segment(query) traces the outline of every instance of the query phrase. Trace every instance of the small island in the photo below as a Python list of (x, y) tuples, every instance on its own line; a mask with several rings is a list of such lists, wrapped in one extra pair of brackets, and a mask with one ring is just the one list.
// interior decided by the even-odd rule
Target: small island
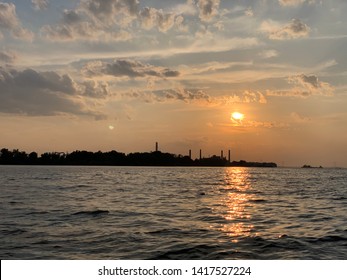
[(305, 164), (305, 165), (302, 166), (302, 168), (324, 168), (322, 166), (316, 167), (314, 167), (310, 165)]
[(127, 154), (113, 150), (108, 152), (97, 151), (99, 152), (81, 151), (77, 150), (70, 153), (54, 152), (45, 152), (39, 156), (36, 152), (27, 153), (16, 149), (11, 151), (5, 148), (0, 150), (0, 164), (5, 165), (74, 165), (107, 166), (216, 166), (221, 167), (225, 166), (246, 167), (277, 167), (277, 164), (272, 162), (248, 162), (243, 160), (237, 161), (232, 161), (222, 156), (201, 157), (197, 159), (192, 159), (190, 155), (189, 156), (177, 155), (169, 153), (165, 153), (157, 150), (152, 152), (137, 152)]

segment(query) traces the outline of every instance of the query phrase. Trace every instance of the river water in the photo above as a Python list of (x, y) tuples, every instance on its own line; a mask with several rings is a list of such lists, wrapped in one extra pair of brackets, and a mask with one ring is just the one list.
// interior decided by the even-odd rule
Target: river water
[(224, 167), (113, 167), (41, 166), (0, 166), (0, 259), (347, 259), (347, 169), (244, 168)]

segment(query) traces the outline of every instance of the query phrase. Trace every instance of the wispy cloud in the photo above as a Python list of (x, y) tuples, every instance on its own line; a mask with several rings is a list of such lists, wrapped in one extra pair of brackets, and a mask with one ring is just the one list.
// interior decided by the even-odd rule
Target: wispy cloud
[(307, 4), (311, 5), (317, 2), (315, 1), (317, 0), (279, 0), (280, 5), (286, 7), (297, 7), (303, 4), (303, 3), (307, 3)]
[(269, 50), (265, 50), (259, 53), (259, 56), (266, 59), (276, 57), (279, 55), (278, 51), (271, 49)]
[(279, 3), (283, 6), (297, 6), (303, 3), (304, 2), (306, 1), (304, 0), (279, 0)]

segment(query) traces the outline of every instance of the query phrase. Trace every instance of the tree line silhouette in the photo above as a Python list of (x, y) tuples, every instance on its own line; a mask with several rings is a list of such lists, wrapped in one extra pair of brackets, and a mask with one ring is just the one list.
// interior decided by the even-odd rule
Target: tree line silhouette
[(230, 162), (224, 157), (214, 155), (210, 157), (192, 160), (189, 156), (177, 155), (169, 153), (164, 153), (160, 151), (148, 152), (138, 152), (126, 154), (121, 152), (113, 151), (104, 152), (98, 151), (99, 152), (81, 151), (77, 150), (70, 153), (52, 152), (45, 152), (39, 156), (36, 152), (26, 153), (26, 152), (15, 149), (11, 151), (5, 148), (0, 150), (0, 164), (5, 165), (94, 165), (117, 166), (233, 166), (256, 167), (277, 167), (276, 163), (258, 162), (234, 161)]

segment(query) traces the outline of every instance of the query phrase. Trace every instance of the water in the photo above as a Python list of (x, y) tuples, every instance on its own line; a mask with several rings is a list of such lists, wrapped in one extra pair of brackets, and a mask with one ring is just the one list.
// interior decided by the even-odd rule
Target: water
[(108, 167), (9, 166), (0, 166), (0, 259), (347, 259), (347, 169), (300, 169), (280, 168), (274, 169), (252, 168)]

